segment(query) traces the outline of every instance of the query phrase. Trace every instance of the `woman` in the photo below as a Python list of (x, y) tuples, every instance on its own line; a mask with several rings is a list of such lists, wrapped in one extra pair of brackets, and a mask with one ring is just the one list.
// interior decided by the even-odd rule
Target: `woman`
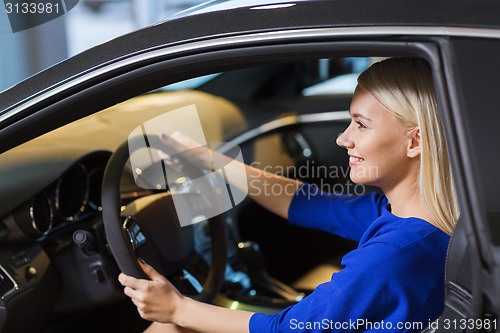
[(359, 242), (358, 248), (345, 256), (342, 261), (343, 270), (333, 275), (331, 281), (318, 286), (313, 293), (297, 304), (273, 315), (235, 311), (200, 303), (182, 296), (167, 280), (148, 265), (141, 264), (152, 281), (140, 280), (120, 274), (119, 280), (144, 318), (155, 322), (147, 332), (218, 332), (370, 331), (374, 330), (419, 331), (442, 312), (444, 297), (444, 269), (447, 244), (459, 213), (451, 175), (450, 163), (433, 87), (431, 70), (425, 61), (418, 59), (393, 58), (374, 64), (359, 77), (350, 110), (352, 120), (349, 126), (337, 139), (337, 144), (348, 150), (351, 180), (359, 184), (378, 186), (384, 194), (370, 194), (360, 197), (323, 193), (313, 186), (289, 179), (270, 175), (247, 166), (248, 178), (265, 180), (298, 190), (279, 197), (269, 197), (263, 192), (249, 186), (251, 197), (268, 209), (286, 218), (293, 224), (324, 230)]

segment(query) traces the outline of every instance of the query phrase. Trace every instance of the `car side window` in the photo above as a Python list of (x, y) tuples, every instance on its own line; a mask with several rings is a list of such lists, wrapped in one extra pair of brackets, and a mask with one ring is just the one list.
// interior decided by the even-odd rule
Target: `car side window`
[(463, 39), (453, 39), (453, 49), (456, 61), (455, 68), (460, 85), (459, 96), (465, 108), (464, 116), (466, 127), (470, 132), (472, 145), (470, 146), (471, 158), (474, 164), (476, 174), (471, 175), (479, 181), (480, 193), (484, 211), (490, 228), (490, 234), (494, 245), (500, 245), (500, 182), (498, 178), (498, 170), (500, 170), (500, 150), (498, 146), (500, 139), (500, 132), (498, 127), (500, 123), (500, 101), (498, 97), (500, 86), (499, 76), (500, 72), (500, 65), (498, 61), (500, 57), (500, 41), (492, 39), (477, 40)]

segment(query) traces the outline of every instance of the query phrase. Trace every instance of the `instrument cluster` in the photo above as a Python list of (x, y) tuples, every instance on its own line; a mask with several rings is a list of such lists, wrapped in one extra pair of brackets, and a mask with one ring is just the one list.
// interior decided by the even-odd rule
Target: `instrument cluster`
[(6, 240), (13, 242), (31, 241), (43, 238), (52, 232), (69, 224), (97, 216), (102, 211), (101, 200), (101, 189), (104, 172), (107, 162), (111, 154), (103, 151), (90, 154), (74, 164), (54, 182), (28, 200), (2, 219), (3, 233), (0, 229), (0, 241)]

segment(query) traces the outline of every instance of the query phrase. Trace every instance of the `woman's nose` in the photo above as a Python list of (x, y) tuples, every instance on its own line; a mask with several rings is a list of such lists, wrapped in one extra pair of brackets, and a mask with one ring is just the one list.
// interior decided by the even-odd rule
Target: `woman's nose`
[(341, 147), (347, 148), (351, 148), (353, 145), (352, 140), (349, 139), (347, 131), (346, 131), (339, 133), (339, 134), (336, 140), (337, 145), (338, 145)]

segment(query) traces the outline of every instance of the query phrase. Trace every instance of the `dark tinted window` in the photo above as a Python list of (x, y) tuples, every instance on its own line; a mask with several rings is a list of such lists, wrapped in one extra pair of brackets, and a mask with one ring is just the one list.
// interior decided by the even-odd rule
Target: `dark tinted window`
[[(475, 178), (479, 181), (480, 195), (491, 232), (492, 239), (496, 245), (500, 245), (500, 146), (500, 55), (500, 40), (488, 39), (478, 40), (462, 39), (453, 41), (453, 52), (456, 59), (455, 67), (460, 83), (459, 97), (464, 104), (466, 113), (465, 120), (470, 131), (472, 141), (471, 150), (477, 174)], [(477, 209), (481, 207), (473, 207)]]

